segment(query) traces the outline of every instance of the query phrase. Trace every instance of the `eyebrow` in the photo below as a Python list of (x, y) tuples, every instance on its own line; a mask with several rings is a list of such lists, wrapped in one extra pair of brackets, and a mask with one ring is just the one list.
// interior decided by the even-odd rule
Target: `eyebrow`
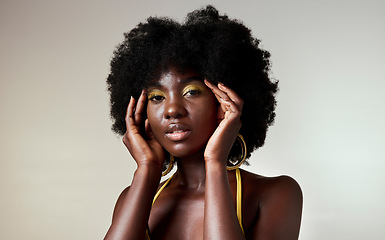
[[(196, 75), (198, 76), (193, 76), (186, 78), (184, 78), (180, 80), (182, 84), (184, 84), (194, 81), (202, 81), (205, 79), (201, 76), (200, 76)], [(152, 81), (147, 84), (146, 88), (157, 87), (161, 87), (162, 85), (157, 81)]]

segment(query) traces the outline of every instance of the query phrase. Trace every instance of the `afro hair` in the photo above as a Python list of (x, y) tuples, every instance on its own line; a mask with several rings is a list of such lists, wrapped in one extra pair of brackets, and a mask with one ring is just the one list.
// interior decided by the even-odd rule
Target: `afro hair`
[[(264, 144), (268, 127), (273, 123), (275, 116), (275, 108), (276, 104), (275, 95), (278, 89), (278, 82), (270, 79), (270, 53), (259, 47), (260, 40), (252, 36), (250, 30), (238, 20), (230, 19), (225, 15), (220, 15), (214, 7), (209, 5), (204, 8), (196, 10), (188, 14), (186, 19), (182, 24), (168, 18), (151, 17), (124, 35), (124, 41), (115, 49), (111, 64), (111, 70), (107, 80), (108, 90), (110, 94), (111, 117), (113, 121), (112, 130), (122, 135), (126, 132), (125, 116), (130, 97), (138, 98), (141, 92), (151, 80), (160, 78), (160, 74), (172, 66), (182, 70), (188, 68), (196, 71), (213, 84), (220, 82), (232, 88), (244, 101), (243, 111), (241, 116), (242, 126), (239, 132), (242, 134), (247, 144), (247, 158), (250, 157), (250, 153)], [(234, 146), (230, 153), (229, 161), (239, 158), (241, 147)]]

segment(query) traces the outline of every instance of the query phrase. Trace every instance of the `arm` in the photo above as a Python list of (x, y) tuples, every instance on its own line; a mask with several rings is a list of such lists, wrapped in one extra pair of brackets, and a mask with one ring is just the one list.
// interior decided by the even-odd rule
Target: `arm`
[(205, 80), (206, 85), (211, 89), (218, 100), (223, 113), (223, 118), (218, 127), (210, 139), (206, 147), (205, 152), (206, 177), (205, 194), (204, 229), (204, 239), (219, 239), (223, 240), (230, 239), (245, 239), (237, 218), (234, 202), (227, 174), (227, 160), (229, 152), (234, 142), (241, 125), (240, 118), (243, 104), (243, 100), (237, 96), (235, 92), (228, 88), (220, 84), (216, 87)]
[[(205, 152), (206, 174), (204, 239), (245, 239), (238, 222), (235, 208), (227, 176), (226, 165), (229, 151), (241, 126), (240, 115), (242, 110), (243, 102), (236, 93), (227, 87), (219, 84), (217, 87), (205, 81), (207, 86), (211, 89), (217, 98), (223, 111), (224, 116), (218, 127), (208, 142)], [(260, 207), (258, 219), (254, 226), (247, 231), (246, 239), (265, 240), (291, 240), (298, 239), (301, 219), (302, 207), (302, 192), (296, 181), (289, 177), (285, 176), (274, 179), (262, 195), (262, 200), (255, 201)]]
[(132, 97), (127, 109), (126, 122), (127, 132), (122, 139), (137, 164), (137, 169), (135, 172), (131, 186), (123, 191), (119, 198), (115, 207), (112, 223), (104, 239), (144, 239), (152, 202), (161, 177), (162, 166), (164, 161), (164, 153), (162, 148), (153, 137), (150, 127), (146, 119), (145, 126), (148, 139), (145, 140), (140, 133), (140, 126), (142, 122), (142, 116), (145, 108), (146, 98), (144, 91), (141, 95), (135, 109), (135, 101)]
[(204, 239), (245, 239), (237, 217), (233, 198), (228, 179), (226, 166), (210, 164), (211, 165), (206, 164), (206, 179), (204, 225)]
[(155, 194), (160, 179), (161, 171), (160, 167), (157, 172), (154, 168), (149, 167), (147, 168), (137, 169), (134, 176), (131, 186), (123, 191), (119, 198), (115, 207), (112, 223), (106, 235), (105, 239), (144, 239), (151, 207), (152, 200)]

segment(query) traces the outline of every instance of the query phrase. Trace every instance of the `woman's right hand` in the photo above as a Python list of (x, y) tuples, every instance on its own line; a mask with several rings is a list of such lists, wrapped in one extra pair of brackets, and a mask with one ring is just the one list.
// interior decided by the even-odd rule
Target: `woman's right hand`
[(165, 158), (165, 156), (163, 148), (154, 137), (148, 119), (145, 120), (145, 128), (146, 138), (142, 135), (141, 126), (143, 125), (143, 121), (144, 111), (146, 110), (147, 96), (144, 90), (143, 90), (137, 102), (132, 96), (129, 102), (125, 119), (126, 125), (126, 132), (123, 137), (123, 142), (136, 162), (139, 168), (143, 166), (159, 167), (162, 169)]
[[(144, 111), (146, 110), (147, 96), (143, 90), (137, 102), (131, 97), (127, 110), (125, 121), (126, 121), (126, 132), (123, 137), (123, 142), (136, 162), (138, 166), (134, 175), (131, 186), (123, 191), (118, 200), (115, 207), (112, 223), (106, 235), (105, 239), (143, 239), (148, 223), (151, 206), (161, 175), (163, 164), (165, 158), (164, 150), (154, 137), (149, 124), (148, 119), (144, 120)], [(142, 130), (143, 122), (145, 126), (145, 134)]]

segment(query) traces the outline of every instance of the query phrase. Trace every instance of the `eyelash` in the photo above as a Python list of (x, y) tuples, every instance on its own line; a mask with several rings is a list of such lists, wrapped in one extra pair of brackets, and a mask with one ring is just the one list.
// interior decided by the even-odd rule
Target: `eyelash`
[[(158, 91), (153, 91), (155, 92), (150, 92), (148, 95), (148, 100), (154, 102), (158, 102), (162, 101), (165, 97), (163, 93), (159, 93)], [(199, 94), (203, 91), (195, 87), (188, 87), (183, 91), (182, 95), (185, 96), (194, 96)]]
[(151, 93), (149, 93), (148, 96), (148, 100), (150, 101), (157, 102), (161, 101), (165, 98), (163, 94), (155, 92)]
[(189, 95), (187, 96), (192, 96), (196, 95), (200, 93), (200, 90), (196, 89), (190, 89), (186, 90), (183, 94), (183, 96)]
[(149, 99), (152, 101), (153, 101), (157, 102), (162, 100), (165, 98), (163, 96), (157, 95), (158, 96), (154, 96)]

